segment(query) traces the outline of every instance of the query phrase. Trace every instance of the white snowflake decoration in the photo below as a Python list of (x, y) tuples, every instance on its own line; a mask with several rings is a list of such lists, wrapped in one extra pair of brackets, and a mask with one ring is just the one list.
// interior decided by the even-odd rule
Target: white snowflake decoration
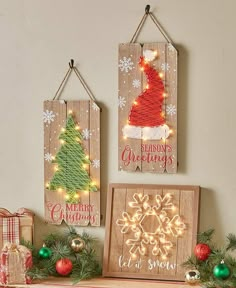
[(93, 102), (92, 106), (93, 110), (98, 111), (99, 111), (99, 108), (95, 102)]
[(123, 109), (124, 106), (125, 108), (126, 102), (125, 97), (119, 96), (118, 101), (118, 107), (122, 109)]
[(171, 66), (167, 63), (162, 63), (161, 65), (161, 69), (164, 71), (169, 71), (170, 67)]
[(175, 105), (169, 104), (168, 106), (167, 104), (166, 111), (167, 114), (172, 116), (176, 114), (176, 109)]
[[(117, 219), (116, 224), (121, 227), (121, 233), (126, 234), (128, 239), (125, 245), (130, 246), (129, 253), (132, 255), (145, 255), (149, 247), (152, 255), (159, 255), (163, 257), (167, 257), (173, 245), (171, 237), (178, 237), (183, 233), (186, 227), (180, 216), (177, 214), (172, 215), (175, 208), (172, 202), (173, 198), (173, 195), (167, 194), (164, 196), (156, 195), (154, 202), (154, 206), (149, 196), (150, 195), (142, 195), (135, 193), (133, 196), (133, 202), (129, 202), (129, 206), (133, 209), (133, 214), (131, 211), (122, 213), (122, 219)], [(150, 223), (152, 224), (150, 229)]]
[(49, 124), (54, 121), (55, 115), (53, 112), (54, 111), (51, 111), (47, 110), (43, 112), (43, 119), (44, 123), (48, 123)]
[(136, 79), (135, 78), (132, 82), (133, 87), (135, 88), (139, 88), (141, 85), (141, 84), (140, 80)]
[(92, 162), (92, 166), (95, 168), (99, 168), (100, 166), (100, 160), (98, 159), (94, 159)]
[(124, 70), (127, 74), (131, 69), (132, 71), (134, 64), (131, 60), (131, 58), (123, 57), (124, 58), (119, 60), (120, 64), (118, 66), (123, 73)]
[(53, 157), (51, 153), (45, 153), (44, 158), (46, 161), (51, 162), (53, 159)]
[(92, 134), (90, 130), (86, 128), (82, 130), (82, 135), (83, 139), (88, 140), (91, 136)]

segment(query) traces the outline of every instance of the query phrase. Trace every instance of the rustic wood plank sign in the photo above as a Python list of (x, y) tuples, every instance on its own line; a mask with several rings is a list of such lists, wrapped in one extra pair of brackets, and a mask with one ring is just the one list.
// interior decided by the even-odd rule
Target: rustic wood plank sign
[(181, 265), (192, 253), (193, 249), (196, 244), (196, 238), (198, 222), (199, 198), (200, 190), (199, 186), (159, 185), (117, 184), (110, 184), (107, 202), (106, 231), (104, 253), (103, 275), (106, 277), (121, 277), (151, 279), (183, 281), (185, 272)]
[(44, 102), (44, 110), (43, 114), (44, 124), (44, 170), (45, 192), (45, 218), (48, 223), (55, 224), (61, 224), (63, 220), (69, 225), (92, 226), (100, 226), (100, 109), (94, 101), (76, 101), (53, 100)]
[(119, 160), (119, 170), (161, 173), (177, 173), (177, 51), (171, 43), (148, 43), (146, 44), (134, 43), (119, 44), (119, 91), (118, 98), (119, 120), (119, 150), (118, 154)]

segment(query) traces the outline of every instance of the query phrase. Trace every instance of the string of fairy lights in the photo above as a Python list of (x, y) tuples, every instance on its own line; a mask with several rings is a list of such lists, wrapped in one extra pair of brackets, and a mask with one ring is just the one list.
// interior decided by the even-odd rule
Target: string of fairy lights
[(121, 227), (121, 233), (126, 235), (128, 238), (125, 242), (127, 246), (130, 246), (129, 251), (131, 257), (135, 259), (140, 255), (145, 256), (150, 249), (153, 256), (159, 255), (164, 260), (166, 260), (170, 253), (173, 246), (173, 237), (177, 238), (181, 236), (186, 228), (186, 226), (179, 214), (176, 213), (178, 207), (173, 204), (173, 194), (168, 193), (163, 196), (159, 195), (155, 195), (154, 204), (151, 204), (151, 200), (149, 195), (145, 195), (136, 193), (133, 196), (133, 201), (128, 201), (128, 211), (122, 211), (122, 218), (116, 220), (116, 224)]

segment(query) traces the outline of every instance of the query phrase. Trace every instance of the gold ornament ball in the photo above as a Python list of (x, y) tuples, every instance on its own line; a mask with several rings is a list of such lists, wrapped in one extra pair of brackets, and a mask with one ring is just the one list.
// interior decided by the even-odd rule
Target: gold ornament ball
[(188, 283), (190, 285), (195, 285), (199, 283), (200, 281), (200, 272), (197, 270), (190, 270), (186, 272), (185, 275), (185, 279), (186, 283)]
[(71, 247), (74, 252), (78, 252), (82, 251), (85, 247), (85, 242), (79, 237), (75, 238), (71, 241)]

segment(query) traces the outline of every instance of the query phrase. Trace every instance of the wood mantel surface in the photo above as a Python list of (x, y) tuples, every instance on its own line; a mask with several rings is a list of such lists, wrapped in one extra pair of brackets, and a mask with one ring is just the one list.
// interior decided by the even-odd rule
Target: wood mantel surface
[[(182, 282), (176, 283), (155, 281), (153, 280), (142, 280), (110, 278), (97, 278), (80, 282), (76, 285), (72, 285), (71, 279), (67, 278), (50, 278), (50, 279), (42, 281), (43, 282), (27, 285), (9, 285), (6, 287), (16, 287), (39, 288), (52, 288), (69, 287), (92, 288), (178, 288), (185, 288), (192, 287)], [(200, 288), (200, 286), (193, 286), (196, 288)]]

